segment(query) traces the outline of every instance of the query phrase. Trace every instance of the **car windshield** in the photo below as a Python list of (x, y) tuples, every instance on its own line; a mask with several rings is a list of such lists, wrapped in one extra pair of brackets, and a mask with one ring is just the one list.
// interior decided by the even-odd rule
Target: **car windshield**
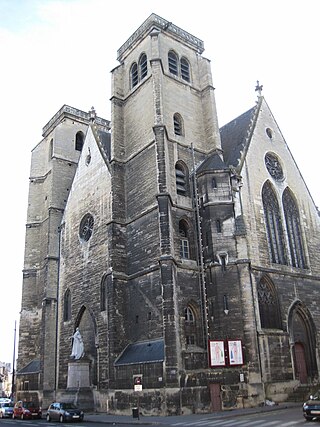
[(23, 406), (26, 408), (35, 408), (36, 406), (34, 402), (25, 402)]
[(2, 407), (14, 407), (14, 404), (12, 403), (2, 403)]
[(72, 403), (61, 403), (61, 408), (64, 409), (77, 409), (77, 407)]

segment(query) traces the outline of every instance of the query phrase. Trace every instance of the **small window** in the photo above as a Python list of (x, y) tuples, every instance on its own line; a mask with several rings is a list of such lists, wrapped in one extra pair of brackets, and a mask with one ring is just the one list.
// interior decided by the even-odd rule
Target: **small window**
[(147, 74), (148, 70), (147, 65), (147, 58), (146, 54), (142, 54), (140, 57), (139, 61), (140, 77), (141, 80), (145, 78)]
[(94, 225), (94, 220), (91, 214), (86, 214), (81, 221), (79, 228), (79, 232), (80, 238), (84, 241), (88, 241), (90, 238), (92, 234)]
[(173, 118), (174, 126), (174, 131), (175, 135), (183, 135), (183, 121), (181, 115), (177, 113), (175, 113)]
[(184, 259), (189, 259), (190, 257), (189, 248), (188, 229), (188, 228), (184, 221), (180, 221), (179, 226), (180, 246), (180, 257)]
[(64, 295), (64, 305), (63, 318), (65, 322), (70, 320), (71, 318), (71, 293), (69, 289), (67, 289)]
[(49, 145), (49, 162), (53, 156), (53, 139), (51, 139)]
[(217, 219), (219, 220), (216, 220), (216, 229), (219, 234), (220, 232), (221, 234), (222, 230), (221, 220)]
[(190, 70), (189, 63), (185, 58), (181, 58), (180, 64), (181, 68), (181, 76), (183, 80), (190, 82)]
[(138, 67), (136, 63), (133, 63), (131, 67), (131, 73), (130, 71), (131, 77), (131, 86), (132, 88), (136, 86), (138, 83)]
[(212, 188), (215, 189), (217, 188), (217, 183), (216, 178), (212, 178)]
[(76, 136), (75, 149), (78, 151), (82, 151), (83, 146), (84, 142), (84, 136), (83, 132), (79, 131), (80, 132), (77, 132)]
[(169, 51), (168, 56), (169, 72), (177, 76), (178, 76), (178, 58), (176, 54), (172, 51)]
[(186, 344), (189, 345), (195, 345), (195, 336), (193, 335), (187, 335), (186, 338)]

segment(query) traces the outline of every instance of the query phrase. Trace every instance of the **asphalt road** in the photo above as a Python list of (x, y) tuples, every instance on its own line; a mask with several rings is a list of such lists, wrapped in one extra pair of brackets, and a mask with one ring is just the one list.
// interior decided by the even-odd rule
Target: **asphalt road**
[[(232, 416), (232, 414), (219, 418), (219, 415), (213, 416), (209, 414), (205, 415), (195, 415), (176, 417), (164, 417), (153, 421), (151, 417), (141, 417), (139, 419), (127, 419), (122, 422), (121, 417), (115, 422), (106, 418), (108, 417), (101, 418), (100, 422), (93, 421), (89, 419), (82, 421), (84, 422), (64, 423), (48, 422), (44, 419), (38, 420), (24, 420), (0, 419), (0, 427), (53, 427), (57, 425), (64, 427), (101, 427), (101, 424), (107, 425), (115, 425), (119, 427), (124, 427), (130, 425), (157, 426), (188, 427), (282, 427), (297, 427), (302, 426), (306, 427), (306, 421), (303, 419), (302, 410), (299, 406), (295, 408), (291, 408), (253, 414), (239, 415)], [(315, 420), (307, 424), (308, 426), (313, 427), (320, 426), (320, 421)]]

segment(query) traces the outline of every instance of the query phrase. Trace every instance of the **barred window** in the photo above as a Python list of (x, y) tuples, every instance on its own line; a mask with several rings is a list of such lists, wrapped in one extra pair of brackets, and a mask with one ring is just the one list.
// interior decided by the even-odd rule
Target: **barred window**
[(183, 220), (182, 219), (179, 223), (179, 227), (180, 245), (180, 257), (186, 259), (190, 259), (189, 244), (188, 227), (187, 223)]

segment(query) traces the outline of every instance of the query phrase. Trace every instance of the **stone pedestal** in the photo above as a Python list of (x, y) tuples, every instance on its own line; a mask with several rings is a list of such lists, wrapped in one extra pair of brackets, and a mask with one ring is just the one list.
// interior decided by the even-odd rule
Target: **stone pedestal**
[(90, 379), (89, 374), (90, 362), (83, 360), (78, 360), (76, 361), (70, 361), (68, 364), (68, 372), (67, 385), (67, 389), (77, 389), (86, 388), (90, 387)]

